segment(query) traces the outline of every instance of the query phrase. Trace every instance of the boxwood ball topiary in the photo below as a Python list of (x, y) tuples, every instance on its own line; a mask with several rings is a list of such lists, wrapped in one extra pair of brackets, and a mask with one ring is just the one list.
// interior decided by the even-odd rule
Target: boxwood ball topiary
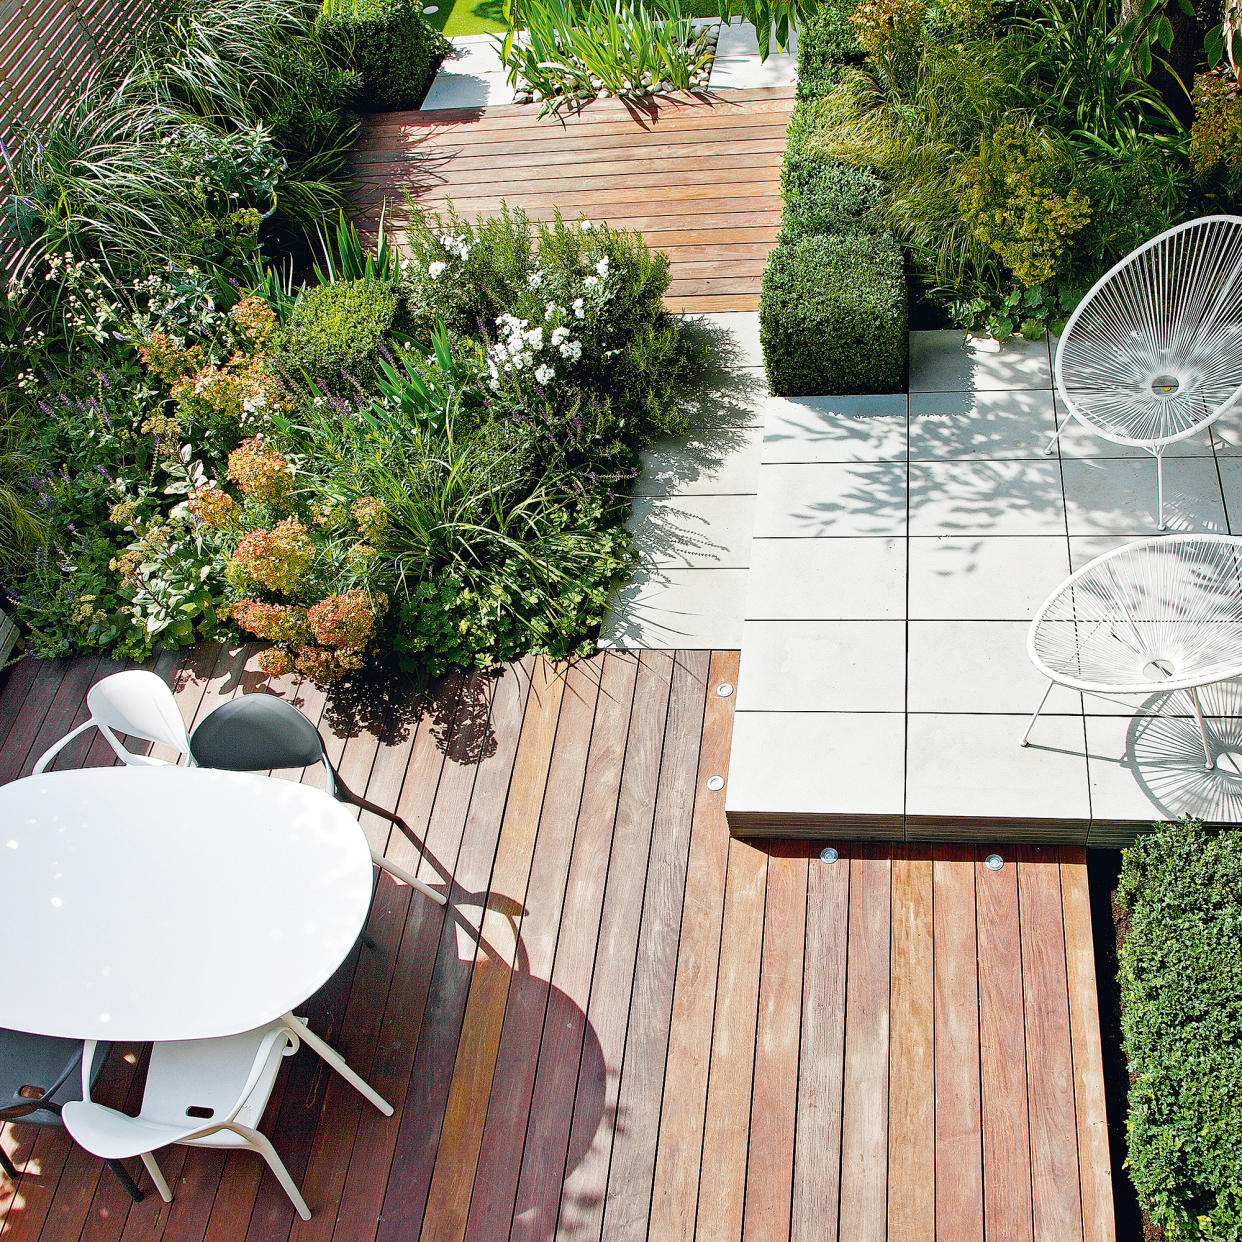
[(298, 293), (280, 337), (277, 354), (278, 365), (305, 373), (331, 390), (349, 389), (351, 378), (365, 383), (377, 373), (381, 349), (399, 326), (400, 306), (397, 288), (392, 282), (362, 280), (309, 287)]
[(316, 26), (321, 37), (345, 64), (351, 65), (361, 75), (362, 85), (358, 108), (364, 112), (417, 108), (421, 104), (439, 63), (450, 49), (446, 40), (424, 17), (422, 0), (324, 0)]
[(760, 310), (760, 332), (769, 384), (776, 395), (805, 395), (896, 391), (903, 387), (907, 350), (908, 299), (902, 252), (890, 236), (883, 234), (855, 234), (840, 236), (812, 236), (779, 245), (771, 254), (763, 277)]

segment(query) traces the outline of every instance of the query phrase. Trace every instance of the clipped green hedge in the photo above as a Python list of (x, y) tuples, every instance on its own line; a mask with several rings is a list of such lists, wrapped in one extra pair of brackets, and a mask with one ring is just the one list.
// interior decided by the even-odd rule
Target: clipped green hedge
[(877, 178), (868, 170), (840, 163), (827, 157), (803, 157), (798, 159), (788, 159), (782, 171), (783, 200), (781, 242), (792, 242), (806, 236), (821, 234), (877, 233), (884, 230), (884, 222), (881, 210), (882, 188)]
[(1128, 1125), (1128, 1168), (1145, 1212), (1168, 1239), (1242, 1239), (1242, 831), (1207, 832), (1196, 822), (1161, 825), (1126, 850), (1117, 899), (1129, 916), (1119, 954), (1123, 1039), (1131, 1077)]
[(838, 81), (843, 65), (861, 63), (864, 54), (849, 18), (855, 6), (852, 0), (829, 0), (800, 27), (799, 37), (797, 98), (802, 101), (826, 95)]
[(421, 104), (441, 59), (446, 55), (450, 45), (424, 17), (422, 0), (324, 0), (316, 27), (322, 39), (346, 63), (352, 64), (363, 80), (357, 108), (364, 112), (417, 108)]
[(760, 307), (760, 332), (769, 384), (776, 395), (796, 395), (895, 391), (903, 387), (907, 352), (907, 294), (902, 252), (890, 236), (882, 234), (856, 234), (836, 236), (812, 236), (774, 248), (764, 272)]
[(347, 376), (364, 383), (375, 377), (382, 347), (392, 336), (401, 316), (399, 293), (394, 283), (375, 280), (341, 281), (302, 289), (296, 297), (279, 340), (277, 358), (279, 367), (303, 372), (331, 391), (348, 391), (352, 386)]

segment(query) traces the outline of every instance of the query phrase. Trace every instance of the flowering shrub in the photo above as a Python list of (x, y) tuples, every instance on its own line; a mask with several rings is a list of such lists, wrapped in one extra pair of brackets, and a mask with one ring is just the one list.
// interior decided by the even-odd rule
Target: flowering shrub
[(289, 506), (292, 491), (293, 477), (286, 458), (256, 436), (245, 441), (230, 453), (228, 458), (227, 477), (238, 485), (240, 491), (255, 501), (283, 509)]
[(256, 584), (275, 592), (290, 594), (297, 592), (316, 558), (316, 548), (305, 527), (295, 516), (279, 521), (270, 531), (259, 527), (243, 536), (233, 553), (229, 564), (230, 578), (241, 584)]
[(1195, 107), (1189, 150), (1191, 166), (1197, 180), (1209, 193), (1224, 197), (1226, 209), (1235, 209), (1242, 200), (1242, 89), (1232, 74), (1216, 73), (1196, 75), (1193, 95)]

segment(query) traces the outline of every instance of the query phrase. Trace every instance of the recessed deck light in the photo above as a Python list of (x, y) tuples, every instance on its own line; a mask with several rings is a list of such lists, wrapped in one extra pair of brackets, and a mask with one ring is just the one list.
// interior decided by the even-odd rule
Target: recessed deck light
[(707, 786), (709, 790), (718, 791), (724, 787), (724, 778), (719, 775), (713, 775), (707, 779)]
[(731, 696), (734, 691), (734, 686), (730, 683), (725, 682), (718, 685), (716, 692), (718, 696), (723, 698)]
[(830, 846), (825, 846), (820, 852), (819, 856), (821, 860), (827, 863), (835, 863), (839, 857), (838, 849)]
[(992, 853), (985, 858), (984, 863), (987, 868), (992, 871), (998, 871), (1003, 867), (1004, 863), (1002, 856), (996, 853)]

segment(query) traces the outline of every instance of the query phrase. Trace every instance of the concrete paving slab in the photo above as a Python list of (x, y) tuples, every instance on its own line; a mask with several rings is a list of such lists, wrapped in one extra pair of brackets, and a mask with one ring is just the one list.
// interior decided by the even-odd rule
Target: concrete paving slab
[(1028, 622), (1042, 603), (1071, 572), (1067, 541), (1063, 535), (1042, 536), (912, 537), (909, 542), (909, 615), (911, 619), (1018, 620)]
[(1064, 535), (1066, 530), (1060, 468), (1058, 462), (1044, 459), (1027, 461), (977, 461), (912, 463), (909, 468), (910, 533), (914, 535), (983, 536), (1022, 535)]
[(906, 533), (906, 466), (899, 463), (818, 463), (814, 464), (765, 464), (760, 466), (755, 526), (755, 537), (783, 537), (890, 536)]
[(965, 337), (960, 330), (913, 331), (910, 335), (909, 392), (1052, 389), (1052, 377), (1047, 340), (1027, 341), (1015, 339), (1002, 343)]
[[(1069, 535), (1103, 535), (1158, 536), (1156, 463), (1150, 456), (1147, 460), (1125, 459), (1064, 460), (1062, 470)], [(1225, 508), (1215, 458), (1173, 458), (1164, 464), (1165, 521), (1169, 532), (1227, 533)]]
[(745, 621), (737, 705), (738, 711), (902, 711), (905, 704), (905, 673), (906, 631), (905, 623), (877, 620), (824, 623), (817, 621)]
[(907, 454), (907, 399), (904, 393), (895, 394), (789, 398), (773, 397), (767, 403), (761, 460), (768, 463), (845, 462), (904, 462)]
[(1052, 393), (1044, 390), (1019, 391), (979, 390), (972, 392), (934, 392), (913, 393), (910, 398), (909, 448), (911, 460), (1039, 458), (1055, 429)]
[(749, 589), (745, 616), (755, 620), (834, 619), (904, 620), (907, 573), (905, 540), (897, 537), (843, 538), (823, 539), (755, 539), (752, 543)]
[(749, 564), (750, 544), (754, 521), (755, 498), (751, 496), (698, 496), (658, 497), (640, 496), (635, 498), (629, 525), (642, 563), (648, 567), (679, 568), (744, 568)]
[(790, 46), (784, 51), (777, 50), (774, 42), (766, 60), (760, 59), (757, 30), (753, 24), (734, 17), (730, 24), (721, 28), (708, 84), (712, 90), (771, 88), (793, 85), (797, 79), (797, 34), (792, 30)]
[(644, 453), (639, 477), (635, 482), (635, 495), (755, 495), (757, 483), (762, 430), (756, 427), (736, 428), (705, 428), (663, 442)]
[(601, 631), (600, 646), (634, 649), (696, 649), (735, 650), (741, 647), (744, 600), (747, 584), (746, 569), (641, 570), (615, 595)]

